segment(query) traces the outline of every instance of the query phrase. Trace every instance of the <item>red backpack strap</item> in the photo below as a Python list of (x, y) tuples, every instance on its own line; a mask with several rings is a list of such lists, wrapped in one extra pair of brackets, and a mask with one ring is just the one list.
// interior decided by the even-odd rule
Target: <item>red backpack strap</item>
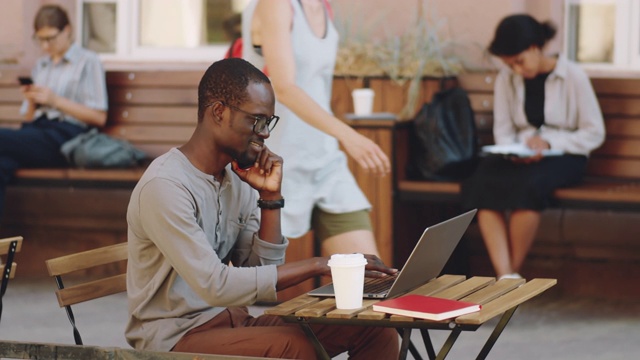
[(328, 0), (323, 0), (324, 3), (328, 13), (329, 17), (333, 20), (333, 12), (330, 4)]
[(242, 55), (243, 41), (241, 37), (233, 41), (230, 46), (225, 55), (224, 58), (242, 58)]

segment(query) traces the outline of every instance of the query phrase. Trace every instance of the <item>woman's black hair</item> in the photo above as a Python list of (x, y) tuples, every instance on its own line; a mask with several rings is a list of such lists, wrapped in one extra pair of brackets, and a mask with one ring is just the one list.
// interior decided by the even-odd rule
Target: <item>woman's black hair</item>
[(506, 17), (501, 21), (496, 29), (494, 37), (488, 49), (491, 54), (498, 56), (511, 56), (516, 55), (526, 50), (533, 45), (542, 48), (551, 39), (556, 35), (556, 27), (549, 21), (541, 23), (529, 15), (523, 14), (519, 14)]
[(55, 5), (43, 5), (38, 11), (34, 19), (34, 29), (36, 32), (41, 29), (45, 27), (51, 27), (56, 28), (61, 31), (68, 25), (70, 25), (69, 18), (66, 11), (62, 7)]

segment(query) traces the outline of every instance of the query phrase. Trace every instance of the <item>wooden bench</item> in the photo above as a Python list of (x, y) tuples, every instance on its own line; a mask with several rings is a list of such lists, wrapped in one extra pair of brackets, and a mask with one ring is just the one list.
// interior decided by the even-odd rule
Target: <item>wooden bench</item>
[[(618, 266), (614, 273), (634, 272), (640, 261), (640, 244), (634, 234), (640, 233), (640, 105), (640, 79), (593, 78), (592, 82), (604, 115), (607, 134), (605, 143), (591, 155), (586, 176), (581, 184), (555, 191), (554, 196), (558, 207), (543, 212), (543, 219), (537, 239), (530, 254), (540, 260), (537, 269), (529, 269), (538, 277), (557, 277), (558, 272), (581, 273), (579, 284), (560, 281), (561, 285), (584, 290), (591, 295), (603, 296), (604, 292), (594, 289), (606, 267)], [(407, 178), (406, 168), (409, 157), (408, 135), (412, 130), (410, 122), (399, 122), (395, 125), (394, 144), (394, 185), (395, 196), (394, 217), (394, 239), (416, 237), (425, 225), (411, 220), (411, 214), (423, 212), (436, 217), (444, 213), (450, 214), (459, 211), (460, 187), (458, 182), (427, 181)], [(468, 91), (476, 117), (479, 146), (493, 144), (492, 126), (493, 88), (495, 73), (471, 73), (458, 76), (459, 85)], [(473, 223), (466, 237), (471, 239), (465, 256), (472, 258), (470, 267), (478, 273), (478, 266), (484, 267), (487, 274), (493, 273), (477, 227)], [(397, 242), (395, 251), (396, 259), (406, 257), (413, 244), (403, 245)], [(613, 289), (615, 282), (608, 281), (610, 291), (624, 296), (623, 286)], [(582, 262), (578, 269), (575, 261)], [(533, 263), (528, 260), (525, 265)]]
[[(594, 79), (593, 84), (604, 114), (607, 134), (605, 143), (591, 155), (585, 180), (581, 184), (567, 188), (559, 189), (553, 194), (560, 207), (581, 207), (618, 210), (640, 211), (640, 80), (612, 79)], [(396, 144), (402, 148), (396, 148), (398, 156), (396, 173), (398, 193), (402, 199), (409, 200), (435, 199), (457, 201), (460, 189), (458, 182), (435, 182), (407, 179), (405, 170), (408, 157), (407, 140), (410, 124), (406, 122), (398, 133)], [(471, 74), (460, 76), (460, 85), (468, 91), (476, 116), (479, 133), (479, 145), (493, 144), (492, 128), (493, 86), (495, 74), (485, 73), (483, 74)]]
[[(6, 209), (0, 228), (2, 235), (21, 234), (34, 240), (27, 245), (31, 258), (21, 272), (23, 276), (46, 275), (44, 261), (48, 258), (93, 248), (126, 241), (126, 209), (131, 191), (144, 171), (145, 165), (136, 168), (122, 169), (90, 169), (68, 168), (44, 169), (21, 169), (17, 172), (15, 180), (7, 190)], [(204, 69), (185, 69), (157, 71), (152, 69), (135, 71), (108, 71), (106, 75), (110, 106), (107, 126), (102, 130), (115, 137), (125, 139), (148, 154), (152, 159), (189, 139), (197, 122), (197, 87)], [(3, 68), (0, 72), (0, 126), (17, 128), (23, 120), (19, 113), (22, 98), (16, 80), (17, 74), (26, 74), (28, 70), (16, 68)]]

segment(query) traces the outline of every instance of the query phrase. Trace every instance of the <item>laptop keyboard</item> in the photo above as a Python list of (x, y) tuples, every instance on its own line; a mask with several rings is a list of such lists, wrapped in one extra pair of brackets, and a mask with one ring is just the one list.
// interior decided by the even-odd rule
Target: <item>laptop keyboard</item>
[(391, 286), (395, 280), (398, 274), (393, 274), (395, 275), (391, 275), (381, 278), (366, 278), (364, 284), (364, 289), (363, 291), (365, 294), (370, 293), (377, 294), (386, 292)]

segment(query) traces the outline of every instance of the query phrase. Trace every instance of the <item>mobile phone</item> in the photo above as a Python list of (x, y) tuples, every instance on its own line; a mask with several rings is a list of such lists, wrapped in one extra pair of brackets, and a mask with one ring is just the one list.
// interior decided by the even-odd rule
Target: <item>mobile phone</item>
[(32, 85), (33, 83), (33, 81), (31, 77), (25, 76), (19, 76), (18, 79), (20, 84), (23, 85)]

